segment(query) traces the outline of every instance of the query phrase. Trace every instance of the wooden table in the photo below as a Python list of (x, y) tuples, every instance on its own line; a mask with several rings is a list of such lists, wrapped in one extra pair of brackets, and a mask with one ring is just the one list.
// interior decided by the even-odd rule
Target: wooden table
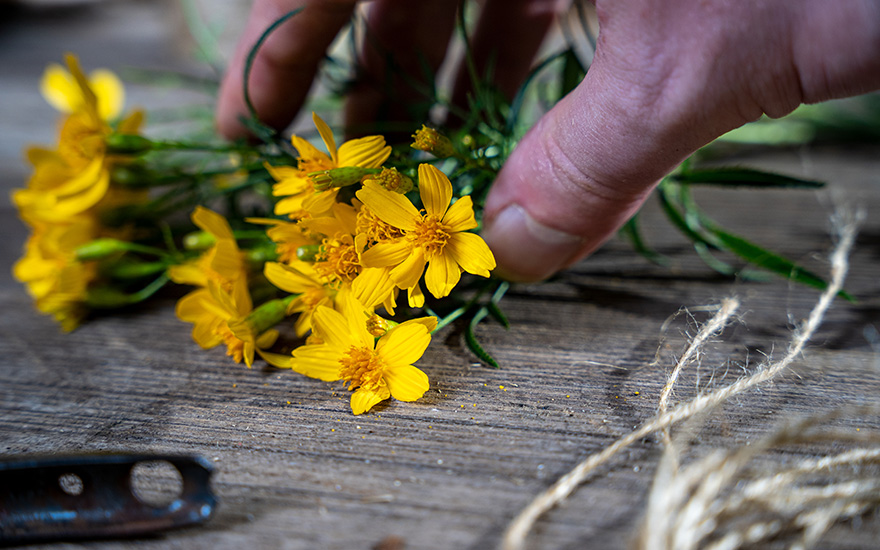
[[(698, 368), (685, 373), (673, 398), (677, 402), (729, 382), (760, 363), (764, 354), (780, 355), (796, 324), (808, 313), (819, 293), (775, 279), (757, 284), (715, 276), (664, 219), (652, 200), (642, 218), (650, 244), (672, 260), (670, 268), (649, 264), (619, 238), (548, 284), (513, 287), (502, 303), (513, 328), (485, 322), (478, 330), (480, 339), (503, 367), (496, 370), (477, 363), (464, 344), (460, 326), (442, 330), (420, 363), (433, 387), (418, 403), (390, 402), (363, 416), (352, 416), (344, 387), (257, 365), (251, 370), (231, 362), (220, 349), (201, 351), (173, 312), (173, 297), (91, 322), (66, 335), (49, 319), (38, 314), (10, 272), (27, 234), (8, 201), (3, 201), (0, 233), (0, 456), (113, 450), (197, 453), (212, 463), (220, 510), (209, 524), (145, 540), (93, 543), (100, 548), (370, 548), (398, 541), (413, 549), (492, 548), (513, 516), (537, 494), (580, 461), (655, 414), (661, 388), (695, 321), (706, 321), (709, 312), (678, 315), (663, 334), (662, 324), (685, 307), (696, 309), (735, 294), (743, 303), (743, 319), (708, 349)], [(725, 226), (826, 274), (830, 217), (837, 203), (856, 204), (868, 213), (851, 260), (847, 289), (860, 300), (855, 305), (838, 300), (802, 360), (785, 375), (737, 398), (707, 418), (686, 457), (752, 442), (787, 417), (825, 411), (844, 404), (880, 404), (880, 148), (867, 146), (851, 150), (828, 147), (757, 153), (736, 162), (831, 182), (823, 191), (699, 191), (697, 200)], [(127, 65), (192, 70), (195, 65), (169, 38), (175, 30), (161, 3), (115, 2), (79, 8), (38, 10), (5, 7), (0, 40), (0, 183), (5, 193), (23, 185), (29, 171), (20, 158), (25, 143), (52, 143), (56, 116), (36, 92), (41, 69), (69, 49), (78, 53), (86, 67)], [(646, 438), (612, 461), (566, 502), (539, 521), (528, 542), (532, 548), (622, 548), (628, 545), (640, 517), (661, 450), (659, 439)], [(873, 548), (880, 533), (880, 518), (870, 513), (858, 522), (834, 526), (824, 548)], [(833, 424), (841, 430), (880, 430), (877, 417), (846, 417)], [(130, 97), (147, 106), (176, 100), (135, 85)], [(801, 447), (774, 455), (782, 460), (822, 451)]]

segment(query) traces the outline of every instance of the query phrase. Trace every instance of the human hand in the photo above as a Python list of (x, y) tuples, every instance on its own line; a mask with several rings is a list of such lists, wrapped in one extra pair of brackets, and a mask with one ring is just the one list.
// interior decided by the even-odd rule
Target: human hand
[[(658, 180), (694, 151), (727, 131), (763, 115), (783, 116), (802, 103), (841, 97), (880, 88), (880, 4), (875, 0), (805, 0), (796, 4), (761, 0), (595, 0), (601, 29), (595, 59), (584, 81), (536, 124), (508, 159), (486, 202), (483, 235), (494, 251), (501, 273), (514, 280), (541, 280), (592, 252), (637, 210)], [(220, 93), (217, 117), (221, 132), (233, 138), (245, 134), (236, 117), (244, 112), (241, 81), (245, 55), (262, 31), (286, 12), (303, 5), (307, 8), (268, 38), (253, 66), (249, 88), (260, 119), (278, 128), (287, 125), (301, 105), (325, 51), (354, 8), (356, 0), (257, 0)], [(441, 64), (454, 23), (455, 0), (375, 0), (369, 15), (370, 36), (385, 51), (395, 52), (395, 64), (405, 74), (422, 74), (424, 59), (433, 71)], [(518, 86), (554, 14), (554, 0), (486, 0), (473, 45), (479, 63), (499, 44), (495, 83), (510, 94)], [(378, 86), (358, 86), (349, 97), (345, 115), (349, 128), (377, 117), (383, 101)], [(385, 54), (366, 46), (361, 63), (366, 81), (383, 82), (387, 70)]]
[[(291, 122), (305, 100), (319, 64), (339, 31), (350, 19), (359, 0), (255, 0), (247, 23), (221, 86), (217, 111), (217, 122), (220, 132), (230, 138), (246, 136), (248, 131), (239, 123), (239, 116), (246, 114), (242, 82), (245, 61), (249, 51), (263, 32), (284, 14), (301, 7), (302, 11), (273, 32), (260, 49), (251, 68), (249, 94), (261, 121), (281, 130)], [(368, 34), (359, 52), (357, 83), (347, 95), (345, 118), (346, 127), (355, 131), (378, 121), (401, 120), (409, 123), (422, 122), (426, 114), (407, 113), (405, 107), (425, 100), (425, 92), (417, 87), (428, 84), (419, 81), (426, 71), (435, 73), (445, 58), (454, 27), (459, 0), (375, 0), (369, 3), (367, 18)], [(531, 62), (554, 18), (560, 0), (484, 0), (480, 17), (470, 41), (475, 62), (479, 71), (492, 59), (494, 84), (511, 98), (529, 71)], [(453, 97), (461, 100), (467, 91), (469, 79), (462, 69), (455, 83)]]
[(759, 0), (596, 0), (600, 29), (594, 60), (583, 82), (539, 121), (508, 158), (489, 195), (484, 212), (484, 237), (494, 252), (501, 274), (514, 280), (533, 281), (545, 278), (591, 253), (635, 213), (659, 179), (697, 149), (726, 132), (766, 114), (772, 117), (784, 116), (799, 105), (880, 89), (880, 1), (807, 0), (794, 3)]

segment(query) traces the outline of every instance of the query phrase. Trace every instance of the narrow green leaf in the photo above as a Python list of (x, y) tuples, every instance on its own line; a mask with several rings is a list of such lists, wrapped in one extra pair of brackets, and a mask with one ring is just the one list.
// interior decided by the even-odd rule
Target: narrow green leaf
[(825, 186), (824, 182), (804, 179), (746, 168), (732, 167), (692, 170), (685, 170), (670, 177), (679, 183), (692, 185), (696, 184), (717, 185), (732, 187), (740, 187), (744, 186), (766, 188), (801, 188), (816, 189)]
[(487, 307), (480, 307), (470, 321), (465, 331), (465, 340), (470, 350), (482, 361), (495, 368), (500, 368), (499, 363), (478, 343), (475, 333), (475, 328), (486, 316), (488, 312)]
[(496, 303), (491, 302), (486, 306), (489, 312), (495, 320), (499, 322), (505, 329), (509, 330), (511, 325), (507, 317)]
[(716, 248), (715, 244), (711, 242), (705, 237), (692, 229), (673, 203), (673, 198), (666, 180), (658, 187), (658, 195), (662, 209), (671, 223), (683, 233), (687, 237), (695, 243), (701, 243), (712, 248)]
[[(285, 14), (278, 19), (264, 31), (250, 50), (246, 58), (243, 77), (243, 97), (253, 123), (262, 127), (264, 131), (268, 130), (271, 135), (275, 135), (273, 131), (260, 123), (254, 106), (251, 100), (249, 89), (249, 83), (251, 70), (257, 54), (265, 41), (278, 27), (298, 14), (305, 8), (300, 7)], [(262, 135), (256, 134), (262, 139)]]
[(454, 321), (464, 314), (468, 308), (467, 306), (462, 306), (443, 317), (442, 317), (431, 309), (427, 307), (426, 311), (429, 315), (439, 318), (438, 323), (432, 334), (435, 333)]
[[(824, 290), (827, 286), (827, 282), (819, 276), (799, 266), (793, 262), (777, 254), (767, 250), (745, 239), (729, 233), (717, 227), (711, 227), (707, 229), (712, 232), (727, 249), (755, 265), (804, 285)], [(839, 295), (850, 302), (854, 301), (853, 297), (844, 291), (840, 291)]]
[(528, 74), (518, 89), (511, 103), (510, 111), (507, 118), (506, 125), (506, 132), (511, 133), (514, 131), (521, 111), (526, 98), (526, 92), (536, 77), (548, 66), (564, 56), (572, 50), (566, 50), (561, 52), (554, 54), (539, 62)]
[(663, 266), (669, 265), (669, 260), (649, 247), (643, 240), (637, 223), (638, 213), (631, 218), (626, 223), (620, 230), (623, 235), (628, 238), (635, 251), (653, 263)]

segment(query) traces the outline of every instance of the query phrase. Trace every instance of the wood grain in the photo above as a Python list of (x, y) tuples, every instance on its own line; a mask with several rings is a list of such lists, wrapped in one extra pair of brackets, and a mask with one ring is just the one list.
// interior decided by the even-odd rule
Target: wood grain
[[(493, 548), (506, 524), (532, 497), (577, 463), (654, 414), (665, 375), (696, 321), (706, 321), (709, 313), (681, 313), (736, 293), (743, 302), (744, 318), (709, 349), (698, 368), (684, 373), (672, 400), (685, 400), (697, 390), (730, 381), (785, 346), (794, 324), (806, 315), (819, 293), (777, 280), (761, 283), (724, 279), (707, 268), (651, 204), (642, 219), (650, 243), (673, 261), (669, 268), (649, 265), (618, 239), (548, 284), (513, 287), (502, 303), (513, 327), (508, 331), (491, 322), (479, 326), (479, 339), (503, 366), (497, 370), (476, 363), (463, 343), (461, 327), (449, 327), (439, 334), (420, 364), (433, 382), (430, 392), (416, 403), (389, 402), (360, 417), (350, 415), (345, 388), (257, 365), (251, 370), (230, 361), (221, 350), (203, 351), (189, 337), (189, 327), (174, 318), (172, 296), (118, 315), (95, 318), (72, 334), (62, 334), (51, 320), (35, 312), (24, 290), (9, 274), (27, 233), (8, 202), (1, 203), (0, 224), (0, 452), (4, 456), (101, 450), (194, 452), (206, 457), (216, 466), (214, 485), (221, 502), (218, 516), (207, 525), (137, 542), (137, 548), (367, 548), (400, 542), (413, 549)], [(836, 202), (850, 202), (868, 211), (846, 284), (859, 303), (836, 303), (810, 349), (793, 372), (728, 404), (707, 419), (690, 452), (697, 457), (712, 448), (748, 444), (785, 417), (828, 410), (845, 403), (877, 403), (880, 390), (880, 149), (867, 147), (852, 151), (824, 148), (758, 154), (737, 162), (832, 182), (824, 191), (699, 191), (697, 200), (726, 227), (780, 251), (820, 273), (827, 273), (828, 219)], [(23, 184), (27, 172), (19, 154), (24, 143), (53, 141), (55, 115), (35, 92), (43, 65), (74, 49), (88, 67), (135, 65), (189, 69), (195, 64), (173, 46), (162, 2), (116, 2), (62, 11), (2, 7), (8, 16), (1, 33), (0, 182), (5, 193)], [(542, 519), (529, 541), (532, 548), (625, 548), (638, 522), (660, 450), (659, 441), (647, 438), (594, 477), (565, 504)], [(880, 531), (880, 520), (872, 513), (859, 522), (835, 527), (823, 548), (874, 548)], [(880, 430), (880, 418), (847, 418), (834, 425), (844, 430)], [(820, 446), (781, 450), (772, 457), (778, 461), (827, 451)], [(132, 96), (149, 107), (153, 98), (149, 89), (134, 86)], [(123, 549), (131, 543), (111, 540), (94, 546)], [(678, 313), (664, 335), (660, 326)]]

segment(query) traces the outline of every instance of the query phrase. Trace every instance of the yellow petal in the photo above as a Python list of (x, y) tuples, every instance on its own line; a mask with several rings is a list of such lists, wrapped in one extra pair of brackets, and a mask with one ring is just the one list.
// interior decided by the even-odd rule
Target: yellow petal
[(332, 131), (329, 127), (314, 111), (312, 114), (313, 121), (330, 155), (334, 166), (338, 166), (338, 155), (336, 143)]
[(461, 276), (461, 270), (456, 262), (448, 252), (439, 254), (429, 261), (425, 277), (425, 283), (430, 293), (437, 298), (442, 298), (449, 295), (454, 287), (458, 284)]
[(353, 235), (357, 233), (356, 224), (357, 226), (357, 211), (351, 205), (337, 202), (332, 205), (333, 216), (340, 222), (343, 231)]
[(385, 310), (389, 316), (395, 316), (396, 300), (400, 289), (394, 288), (383, 303), (382, 306)]
[(351, 401), (351, 405), (353, 414), (358, 415), (368, 411), (375, 405), (384, 400), (390, 398), (390, 390), (385, 386), (381, 386), (375, 390), (367, 390), (363, 388), (359, 388), (352, 394)]
[(488, 277), (490, 271), (496, 267), (494, 256), (488, 246), (482, 238), (474, 233), (453, 233), (447, 242), (443, 254), (449, 254), (467, 273)]
[(427, 375), (416, 367), (409, 365), (404, 365), (386, 369), (384, 376), (390, 390), (391, 396), (400, 401), (415, 401), (422, 397), (429, 388), (429, 381)]
[(263, 166), (276, 182), (280, 182), (292, 178), (302, 178), (302, 171), (296, 167), (284, 165), (274, 166), (267, 162), (263, 162)]
[(243, 276), (234, 281), (231, 296), (234, 303), (234, 311), (240, 316), (244, 317), (251, 313), (253, 309), (252, 300), (248, 288), (247, 278)]
[(192, 335), (193, 340), (203, 349), (210, 349), (224, 342), (219, 335), (219, 328), (225, 322), (221, 319), (217, 318), (210, 318), (194, 324)]
[(302, 211), (303, 196), (293, 196), (281, 200), (275, 205), (274, 214), (279, 215), (287, 215), (293, 213), (297, 213)]
[(124, 105), (125, 95), (123, 84), (119, 78), (111, 71), (104, 69), (99, 69), (90, 73), (89, 78), (89, 84), (97, 99), (97, 110), (102, 120), (112, 120), (119, 116)]
[(192, 323), (197, 321), (205, 315), (205, 310), (202, 304), (203, 300), (210, 299), (210, 293), (205, 289), (199, 289), (187, 294), (178, 300), (175, 307), (175, 313), (178, 318), (183, 321)]
[(424, 270), (426, 261), (424, 255), (424, 251), (419, 248), (415, 248), (410, 254), (406, 260), (393, 269), (390, 274), (395, 283), (401, 288), (407, 289), (417, 285), (420, 278)]
[[(98, 166), (99, 170), (97, 174), (93, 174), (90, 170), (73, 179), (57, 190), (59, 194), (46, 193), (37, 199), (36, 206), (42, 210), (39, 215), (44, 219), (54, 221), (61, 221), (81, 213), (95, 205), (106, 195), (110, 182), (109, 171), (103, 168), (103, 164), (98, 158)], [(76, 189), (75, 193), (70, 191)]]
[(120, 121), (117, 129), (119, 133), (128, 135), (137, 134), (143, 124), (145, 114), (143, 110), (135, 110)]
[(280, 354), (269, 352), (259, 349), (256, 351), (267, 363), (275, 367), (288, 369), (291, 368), (293, 357), (288, 354)]
[(416, 285), (408, 290), (408, 305), (413, 308), (417, 308), (419, 309), (423, 307), (425, 302), (425, 298), (420, 285), (416, 283)]
[(416, 221), (421, 219), (421, 215), (412, 203), (403, 195), (384, 189), (374, 181), (366, 181), (363, 186), (356, 194), (357, 198), (385, 222), (403, 230), (410, 231), (414, 230), (416, 226)]
[(338, 156), (338, 167), (354, 166), (368, 168), (378, 168), (387, 160), (391, 152), (391, 147), (386, 145), (385, 140), (382, 136), (369, 136), (350, 140), (339, 147)]
[(338, 193), (338, 189), (332, 188), (321, 192), (307, 195), (302, 202), (302, 208), (314, 216), (320, 216), (325, 215), (330, 212), (333, 206), (336, 202), (336, 197)]
[(374, 347), (374, 337), (367, 331), (366, 321), (373, 310), (368, 310), (358, 301), (350, 290), (343, 287), (337, 295), (336, 300), (337, 308), (342, 315), (348, 322), (348, 334), (351, 336), (349, 342), (359, 347), (365, 347), (371, 349)]
[(223, 239), (217, 241), (211, 250), (210, 254), (212, 254), (209, 268), (228, 281), (231, 281), (243, 278), (244, 268), (240, 252), (234, 240)]
[(279, 336), (279, 332), (274, 329), (270, 329), (265, 332), (259, 336), (256, 340), (256, 346), (259, 350), (271, 347), (277, 340)]
[(297, 175), (278, 180), (272, 187), (272, 195), (278, 197), (300, 195), (306, 193), (311, 193), (313, 190), (311, 182), (308, 178)]
[(339, 220), (334, 217), (328, 217), (324, 217), (310, 218), (304, 219), (299, 222), (298, 223), (300, 227), (312, 233), (328, 236), (333, 236), (344, 231), (343, 227)]
[(325, 343), (337, 348), (348, 349), (354, 342), (353, 336), (349, 334), (349, 324), (342, 314), (326, 306), (317, 306), (312, 319), (313, 330)]
[(233, 234), (228, 222), (223, 216), (200, 205), (196, 207), (191, 215), (191, 219), (196, 226), (212, 235), (218, 239), (234, 239)]
[(443, 217), (442, 222), (453, 232), (457, 232), (469, 230), (478, 227), (474, 214), (472, 198), (468, 195), (459, 199), (451, 206)]
[(352, 292), (357, 300), (369, 309), (374, 309), (388, 300), (389, 295), (393, 294), (395, 286), (388, 269), (380, 268), (364, 268), (352, 283)]
[(169, 279), (178, 284), (185, 284), (195, 286), (206, 286), (207, 275), (204, 270), (200, 267), (196, 261), (191, 261), (186, 263), (169, 267), (168, 272)]
[(53, 63), (48, 66), (44, 72), (40, 82), (40, 91), (45, 100), (54, 108), (66, 114), (82, 108), (83, 98), (78, 86), (69, 72), (60, 65)]
[(275, 286), (280, 289), (293, 294), (301, 294), (309, 290), (321, 286), (320, 282), (304, 274), (292, 267), (275, 262), (266, 262), (264, 269), (264, 274), (269, 281)]
[(326, 164), (327, 168), (333, 168), (332, 161), (328, 155), (315, 147), (308, 141), (298, 136), (291, 136), (291, 142), (302, 160), (313, 162), (318, 162)]
[(79, 88), (83, 99), (83, 108), (93, 120), (97, 123), (100, 119), (97, 109), (97, 98), (89, 85), (88, 81), (79, 64), (77, 57), (71, 54), (65, 54), (65, 60), (71, 75)]
[(433, 332), (437, 328), (438, 320), (436, 317), (431, 316), (427, 316), (408, 320), (398, 326), (402, 326), (410, 324), (418, 324), (424, 326), (429, 333)]
[(417, 323), (405, 323), (395, 327), (382, 336), (376, 346), (376, 350), (381, 356), (387, 366), (409, 365), (421, 358), (431, 341), (431, 337), (424, 325)]
[(334, 381), (340, 379), (340, 372), (339, 351), (322, 344), (320, 345), (305, 345), (295, 349), (289, 366), (293, 370), (307, 376), (325, 381)]
[(207, 286), (211, 296), (211, 300), (205, 303), (205, 307), (219, 317), (223, 317), (225, 321), (236, 317), (238, 313), (233, 295), (229, 294), (221, 288), (219, 282), (208, 279)]
[[(297, 337), (303, 337), (310, 330), (312, 330), (312, 320), (313, 312), (309, 310), (302, 312), (295, 322), (294, 327)], [(320, 305), (329, 305), (326, 301)]]
[(428, 214), (435, 215), (441, 217), (444, 215), (450, 203), (452, 195), (452, 186), (447, 176), (433, 165), (423, 163), (418, 166), (418, 184), (420, 196), (423, 204)]
[(92, 159), (86, 167), (81, 170), (73, 177), (68, 179), (53, 189), (47, 190), (53, 194), (59, 196), (78, 194), (94, 186), (96, 181), (101, 177), (102, 173), (107, 171), (104, 165), (104, 161), (103, 157), (99, 156)]
[(375, 245), (361, 254), (361, 263), (368, 268), (379, 268), (398, 265), (408, 258), (410, 254), (410, 245), (402, 240), (397, 242), (380, 243)]

